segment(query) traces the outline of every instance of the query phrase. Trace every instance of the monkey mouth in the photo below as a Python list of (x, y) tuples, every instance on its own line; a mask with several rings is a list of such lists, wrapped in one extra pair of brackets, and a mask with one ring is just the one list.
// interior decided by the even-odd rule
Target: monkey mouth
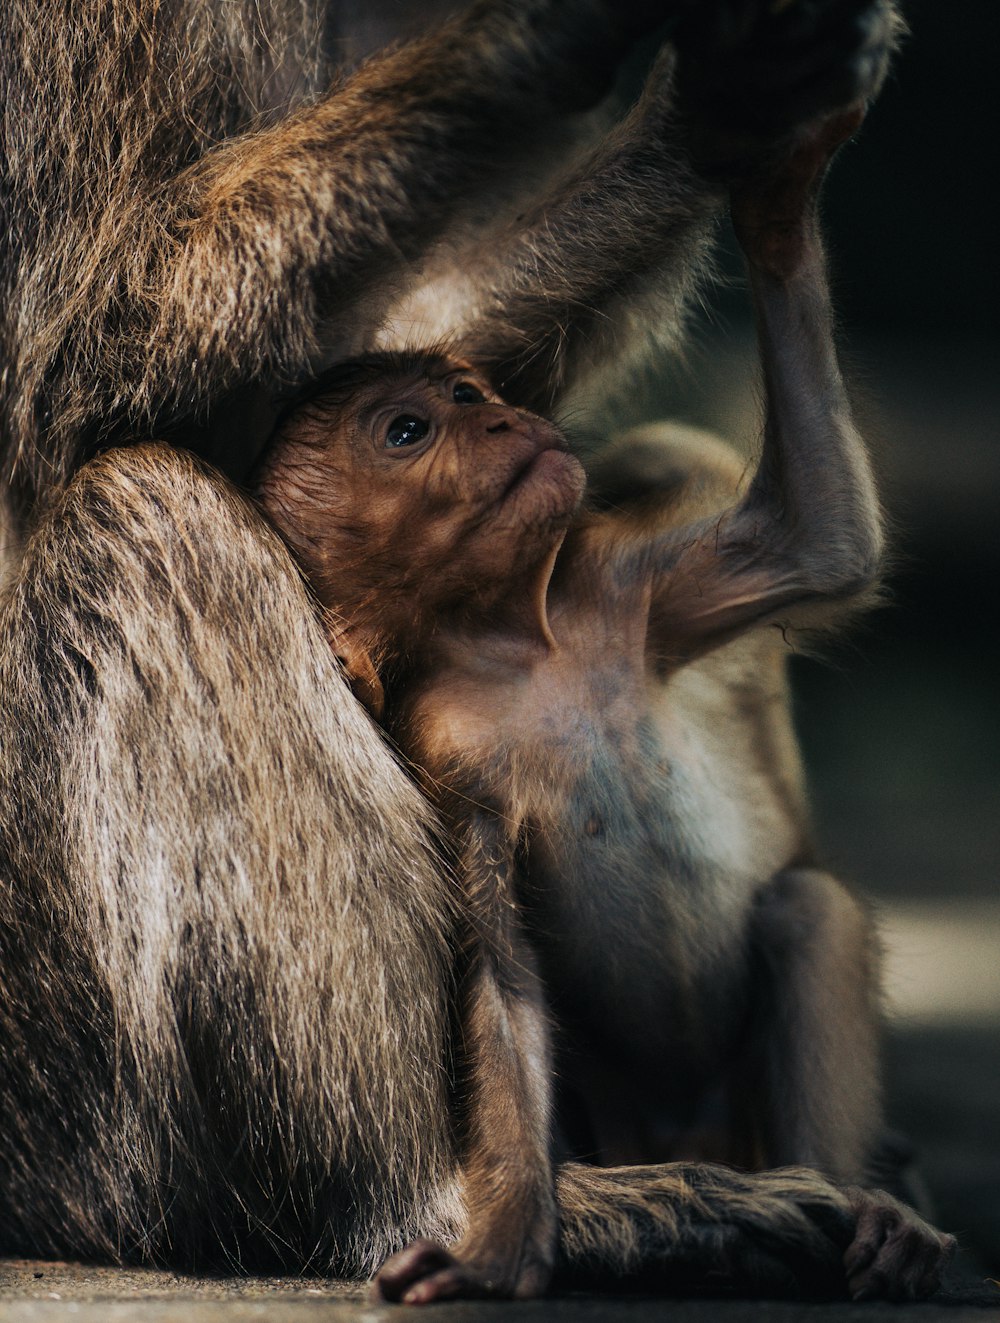
[(501, 500), (505, 500), (534, 477), (550, 471), (554, 472), (561, 468), (566, 458), (573, 460), (566, 444), (561, 438), (538, 449), (516, 468), (502, 495)]

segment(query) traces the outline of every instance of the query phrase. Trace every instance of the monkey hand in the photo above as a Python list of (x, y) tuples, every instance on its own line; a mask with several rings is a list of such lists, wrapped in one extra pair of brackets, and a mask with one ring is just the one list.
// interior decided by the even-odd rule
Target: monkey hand
[(855, 1237), (843, 1256), (849, 1294), (854, 1301), (882, 1298), (898, 1301), (925, 1299), (937, 1289), (944, 1269), (955, 1252), (956, 1244), (954, 1237), (939, 1232), (910, 1208), (883, 1191), (849, 1187), (844, 1191), (852, 1206), (856, 1220)]
[(741, 1179), (735, 1175), (718, 1210), (724, 1214), (714, 1226), (702, 1227), (694, 1242), (704, 1257), (693, 1256), (683, 1266), (685, 1279), (701, 1265), (720, 1287), (777, 1296), (836, 1297), (847, 1293), (852, 1300), (885, 1299), (895, 1301), (927, 1299), (936, 1289), (957, 1245), (953, 1237), (938, 1231), (911, 1209), (882, 1190), (835, 1186), (819, 1173), (805, 1168), (781, 1168)]
[(709, 178), (737, 179), (774, 151), (783, 152), (790, 135), (811, 122), (867, 104), (879, 91), (903, 26), (892, 0), (719, 0), (695, 8), (679, 31), (681, 101), (689, 122), (690, 146), (696, 167)]
[(527, 1299), (543, 1294), (551, 1277), (553, 1253), (531, 1243), (495, 1244), (488, 1250), (480, 1243), (474, 1247), (467, 1238), (450, 1250), (433, 1240), (419, 1239), (388, 1259), (372, 1282), (372, 1295), (378, 1300), (411, 1304), (425, 1304), (446, 1299)]
[(658, 30), (667, 37), (701, 0), (576, 0), (570, 5), (561, 0), (527, 0), (498, 4), (496, 0), (479, 0), (454, 21), (492, 33), (497, 29), (498, 11), (514, 21), (514, 31), (528, 56), (519, 76), (529, 85), (564, 110), (589, 110), (612, 89), (616, 70), (639, 40)]
[(851, 106), (810, 122), (789, 139), (782, 150), (763, 155), (753, 166), (748, 166), (742, 177), (731, 181), (730, 208), (734, 231), (750, 265), (763, 269), (776, 279), (788, 279), (801, 264), (815, 219), (818, 192), (833, 152), (859, 127), (864, 115), (864, 105), (857, 101)]

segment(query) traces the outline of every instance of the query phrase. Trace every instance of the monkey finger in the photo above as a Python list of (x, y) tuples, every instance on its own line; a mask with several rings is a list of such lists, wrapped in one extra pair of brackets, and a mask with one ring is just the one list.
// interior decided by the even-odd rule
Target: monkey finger
[(859, 1275), (848, 1277), (847, 1285), (849, 1297), (853, 1302), (858, 1303), (885, 1298), (887, 1293), (887, 1283), (885, 1275), (880, 1270), (872, 1268)]
[(849, 1279), (856, 1276), (860, 1276), (874, 1261), (877, 1254), (878, 1248), (873, 1240), (854, 1240), (844, 1253), (843, 1262), (845, 1271)]
[(944, 1239), (920, 1220), (900, 1226), (889, 1238), (876, 1262), (882, 1266), (888, 1281), (888, 1298), (895, 1300), (916, 1300), (932, 1293), (939, 1283), (941, 1271), (952, 1254)]
[(454, 1299), (483, 1299), (499, 1294), (491, 1282), (467, 1271), (463, 1265), (456, 1263), (414, 1283), (403, 1295), (401, 1303), (415, 1305), (432, 1303), (436, 1301)]
[(383, 1264), (370, 1285), (372, 1300), (399, 1302), (414, 1283), (453, 1263), (455, 1259), (445, 1247), (429, 1239), (419, 1239), (393, 1255)]
[(926, 1298), (931, 1295), (940, 1287), (945, 1270), (957, 1252), (958, 1242), (953, 1235), (938, 1234), (940, 1254), (931, 1261), (924, 1264), (924, 1269), (919, 1282), (919, 1298)]
[[(372, 1295), (375, 1300), (417, 1305), (450, 1299), (508, 1298), (514, 1293), (509, 1274), (501, 1263), (491, 1265), (459, 1257), (441, 1244), (431, 1240), (417, 1240), (388, 1260), (372, 1284)], [(548, 1274), (536, 1278), (529, 1272), (517, 1285), (517, 1293), (526, 1297), (542, 1293)]]
[(856, 1238), (843, 1257), (851, 1299), (860, 1300), (883, 1298), (896, 1300), (924, 1298), (937, 1288), (942, 1270), (956, 1249), (954, 1239), (938, 1232), (910, 1209), (882, 1191), (850, 1191), (857, 1213)]

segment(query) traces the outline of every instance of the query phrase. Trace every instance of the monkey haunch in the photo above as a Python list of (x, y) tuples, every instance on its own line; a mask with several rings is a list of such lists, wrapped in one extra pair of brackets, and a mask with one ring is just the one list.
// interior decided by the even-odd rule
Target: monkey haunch
[[(283, 428), (258, 480), (263, 506), (294, 549), (325, 609), (331, 644), (360, 692), (413, 762), (456, 834), (467, 945), (461, 988), (463, 1076), (459, 1092), (468, 1229), (453, 1251), (421, 1241), (390, 1261), (378, 1278), (385, 1296), (417, 1302), (458, 1294), (533, 1294), (545, 1286), (555, 1260), (558, 1223), (551, 1166), (553, 1051), (559, 1060), (562, 1138), (607, 1163), (708, 1159), (751, 1169), (808, 1163), (842, 1183), (862, 1181), (877, 1140), (876, 979), (868, 920), (848, 891), (811, 863), (799, 775), (784, 697), (781, 633), (760, 626), (828, 617), (864, 598), (877, 576), (881, 539), (872, 481), (836, 367), (813, 197), (830, 151), (856, 123), (854, 112), (819, 122), (780, 162), (767, 164), (733, 191), (733, 218), (748, 258), (758, 314), (767, 400), (764, 457), (742, 493), (736, 459), (663, 447), (660, 491), (633, 486), (605, 513), (579, 514), (584, 472), (550, 422), (506, 404), (467, 365), (444, 358), (368, 359), (333, 373)], [(887, 1195), (852, 1191), (860, 1229), (845, 1253), (846, 1277), (854, 1294), (921, 1295), (933, 1286), (949, 1242)], [(612, 457), (620, 485), (629, 451)]]

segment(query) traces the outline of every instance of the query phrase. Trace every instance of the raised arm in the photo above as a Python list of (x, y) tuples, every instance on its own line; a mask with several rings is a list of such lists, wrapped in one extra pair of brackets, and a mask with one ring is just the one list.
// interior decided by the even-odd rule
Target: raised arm
[(603, 366), (615, 371), (620, 385), (625, 362), (676, 342), (704, 271), (714, 221), (726, 199), (728, 177), (821, 112), (874, 92), (883, 77), (899, 23), (890, 0), (822, 0), (820, 4), (716, 1), (682, 7), (672, 33), (677, 49), (667, 48), (656, 61), (636, 107), (605, 141), (492, 252), (493, 273), (482, 280), (478, 317), (464, 333), (465, 340), (509, 401), (544, 413), (558, 404), (564, 394)]
[(831, 312), (816, 213), (816, 194), (830, 154), (861, 123), (862, 105), (830, 116), (801, 131), (787, 154), (763, 166), (732, 190), (733, 223), (746, 257), (755, 306), (766, 403), (763, 448), (759, 463), (742, 499), (721, 514), (665, 533), (646, 546), (644, 556), (654, 575), (650, 643), (665, 663), (687, 660), (760, 623), (819, 625), (873, 592), (880, 568), (883, 540), (879, 509), (868, 457), (853, 420), (834, 349)]

